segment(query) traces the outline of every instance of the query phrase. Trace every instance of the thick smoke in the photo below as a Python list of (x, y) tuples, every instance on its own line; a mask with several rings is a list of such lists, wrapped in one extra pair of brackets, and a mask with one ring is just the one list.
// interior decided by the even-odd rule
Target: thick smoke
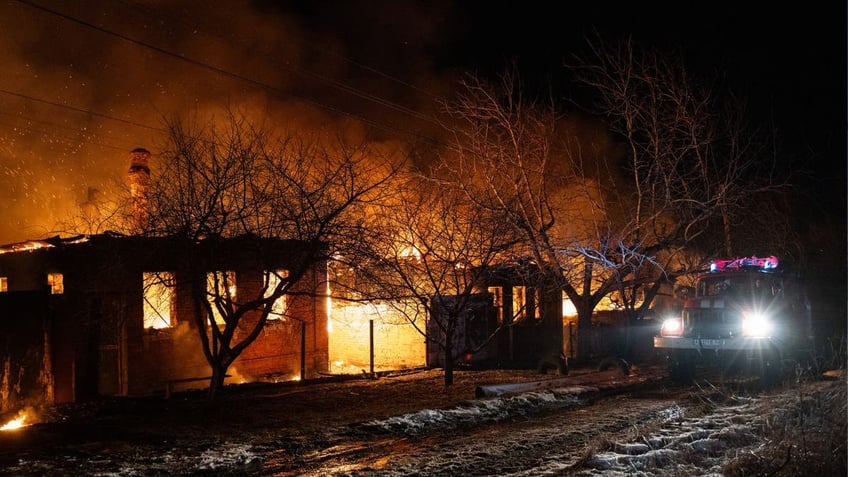
[[(220, 114), (223, 107), (249, 110), (269, 119), (277, 126), (300, 131), (320, 129), (350, 138), (378, 142), (404, 149), (438, 131), (430, 119), (445, 83), (432, 74), (431, 65), (420, 60), (438, 42), (440, 6), (390, 2), (372, 2), (300, 7), (300, 11), (284, 11), (275, 3), (122, 1), (68, 2), (41, 0), (38, 7), (14, 1), (0, 3), (0, 60), (4, 66), (0, 91), (0, 244), (64, 233), (63, 224), (92, 201), (118, 191), (127, 173), (129, 150), (142, 146), (156, 153), (164, 138), (164, 121), (181, 114)], [(367, 62), (356, 58), (370, 52)]]

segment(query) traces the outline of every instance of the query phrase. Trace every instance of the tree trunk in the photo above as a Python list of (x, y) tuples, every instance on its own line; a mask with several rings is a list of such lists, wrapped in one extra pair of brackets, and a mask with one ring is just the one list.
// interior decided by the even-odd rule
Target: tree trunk
[(220, 362), (210, 364), (212, 370), (212, 374), (207, 396), (210, 401), (215, 401), (220, 394), (223, 388), (228, 366)]
[(585, 363), (591, 358), (591, 322), (593, 309), (589, 304), (589, 299), (584, 299), (578, 304), (577, 309), (577, 350), (576, 359), (578, 363)]
[(632, 307), (625, 310), (625, 326), (623, 342), (617, 357), (632, 361), (634, 357), (634, 345), (637, 337), (636, 330), (637, 319), (638, 313)]
[(584, 263), (582, 290), (580, 300), (575, 304), (578, 316), (577, 324), (578, 332), (578, 343), (577, 362), (584, 363), (590, 359), (591, 353), (591, 322), (594, 306), (592, 303), (592, 292), (591, 287), (592, 281), (593, 263), (587, 258)]
[[(453, 384), (453, 359), (451, 347), (446, 345), (444, 348), (444, 382), (445, 386), (449, 386)], [(450, 340), (447, 342), (450, 343)]]

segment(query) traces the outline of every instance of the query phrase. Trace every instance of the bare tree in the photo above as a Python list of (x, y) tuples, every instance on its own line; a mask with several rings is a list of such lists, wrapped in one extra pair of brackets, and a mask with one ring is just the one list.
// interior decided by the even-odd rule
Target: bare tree
[(786, 180), (778, 177), (772, 148), (760, 132), (746, 121), (744, 102), (728, 93), (722, 94), (718, 84), (699, 81), (689, 75), (681, 57), (652, 50), (637, 50), (630, 41), (612, 45), (597, 40), (589, 43), (591, 55), (586, 59), (578, 58), (570, 68), (577, 80), (594, 91), (596, 100), (593, 111), (603, 118), (627, 149), (626, 160), (632, 189), (633, 229), (638, 238), (650, 233), (665, 241), (679, 240), (691, 244), (708, 233), (710, 242), (719, 244), (711, 251), (733, 256), (733, 227), (740, 225), (740, 219), (757, 212), (750, 202), (755, 198), (787, 186)]
[[(352, 148), (340, 140), (284, 136), (231, 111), (223, 123), (174, 120), (169, 125), (169, 144), (164, 149), (162, 170), (151, 181), (143, 234), (173, 238), (183, 272), (177, 281), (191, 290), (194, 323), (207, 361), (212, 369), (209, 395), (213, 399), (222, 388), (228, 367), (259, 335), (279, 298), (292, 291), (310, 269), (327, 261), (335, 253), (334, 245), (357, 239), (362, 223), (362, 205), (378, 195), (382, 186), (394, 172), (394, 167), (381, 161), (364, 146)], [(261, 279), (247, 292), (234, 289), (233, 269), (247, 266), (262, 270)]]
[(616, 48), (594, 47), (592, 60), (579, 60), (572, 68), (578, 79), (597, 94), (600, 115), (610, 126), (615, 147), (592, 150), (590, 141), (568, 131), (567, 122), (551, 103), (541, 103), (523, 95), (517, 74), (507, 71), (494, 86), (471, 75), (464, 81), (461, 93), (446, 107), (455, 119), (455, 156), (444, 164), (459, 186), (478, 204), (502, 215), (525, 237), (525, 253), (555, 272), (563, 290), (575, 305), (578, 315), (578, 358), (589, 358), (588, 339), (592, 313), (601, 299), (615, 292), (634, 314), (648, 307), (663, 282), (671, 282), (683, 271), (669, 266), (700, 238), (714, 238), (715, 223), (719, 223), (725, 251), (730, 252), (732, 220), (749, 210), (751, 195), (772, 188), (772, 182), (756, 182), (755, 167), (762, 151), (749, 135), (734, 108), (725, 107), (708, 90), (695, 87), (678, 60), (666, 60), (657, 52), (638, 54), (629, 43)]
[(439, 349), (442, 355), (445, 385), (452, 385), (454, 365), (458, 356), (476, 352), (486, 345), (497, 331), (497, 325), (493, 326), (488, 335), (478, 340), (467, 339), (463, 329), (475, 312), (487, 312), (475, 308), (485, 290), (480, 288), (485, 268), (495, 262), (516, 240), (511, 228), (496, 219), (490, 212), (464, 200), (464, 196), (434, 180), (416, 176), (398, 186), (396, 198), (382, 206), (370, 231), (375, 238), (367, 242), (377, 246), (370, 251), (370, 260), (357, 262), (359, 275), (371, 286), (359, 288), (371, 290), (361, 296), (370, 299), (383, 299), (405, 317), (428, 342)]
[[(775, 192), (785, 190), (788, 181), (777, 176), (773, 152), (759, 131), (747, 124), (744, 104), (737, 98), (721, 92), (717, 84), (700, 82), (689, 76), (681, 58), (654, 50), (637, 51), (630, 40), (613, 46), (598, 40), (590, 45), (590, 59), (577, 59), (571, 68), (577, 79), (596, 93), (595, 113), (602, 117), (625, 146), (626, 170), (630, 175), (629, 196), (615, 202), (633, 212), (627, 218), (619, 243), (637, 245), (630, 248), (643, 257), (662, 258), (666, 263), (648, 262), (653, 270), (644, 270), (642, 258), (621, 261), (628, 269), (629, 282), (618, 280), (619, 295), (631, 319), (645, 311), (662, 282), (673, 282), (676, 277), (700, 267), (705, 261), (691, 261), (692, 254), (704, 258), (721, 254), (732, 256), (740, 247), (734, 247), (733, 237), (750, 231), (754, 223), (749, 219), (764, 212), (756, 205)], [(696, 267), (670, 267), (668, 260), (685, 261)], [(683, 249), (691, 257), (688, 261), (678, 256)], [(638, 307), (635, 299), (640, 288), (643, 296)], [(758, 233), (769, 234), (772, 228), (764, 226)], [(772, 219), (775, 224), (783, 219), (777, 214)]]
[[(598, 184), (590, 181), (582, 182), (577, 167), (579, 163), (560, 134), (561, 117), (553, 107), (527, 98), (523, 94), (516, 74), (508, 71), (497, 85), (489, 84), (474, 76), (466, 78), (456, 101), (446, 106), (455, 119), (454, 134), (455, 152), (443, 162), (444, 176), (453, 177), (457, 186), (478, 206), (501, 218), (523, 237), (522, 246), (514, 250), (517, 258), (530, 257), (552, 276), (546, 278), (560, 284), (578, 310), (579, 352), (588, 349), (588, 329), (592, 311), (603, 296), (611, 291), (610, 285), (598, 286), (600, 267), (595, 267), (596, 251), (607, 227)], [(590, 247), (590, 238), (597, 241)]]

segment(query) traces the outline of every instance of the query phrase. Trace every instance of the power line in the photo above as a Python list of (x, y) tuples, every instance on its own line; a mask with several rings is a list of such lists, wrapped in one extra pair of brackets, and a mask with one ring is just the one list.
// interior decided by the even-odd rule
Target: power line
[(207, 70), (248, 83), (279, 95), (300, 99), (323, 109), (339, 114), (356, 118), (373, 127), (391, 132), (400, 133), (415, 137), (422, 137), (421, 135), (408, 131), (383, 125), (361, 116), (324, 104), (313, 99), (285, 91), (241, 74), (232, 72), (190, 57), (178, 54), (151, 44), (138, 40), (43, 6), (31, 2), (27, 0), (17, 0), (18, 2), (33, 8), (115, 37), (135, 45), (150, 49), (159, 53), (188, 63)]
[[(40, 133), (46, 136), (50, 135), (61, 139), (68, 144), (72, 144), (71, 141), (79, 142), (79, 138), (68, 135), (70, 133), (77, 133), (94, 137), (102, 137), (111, 138), (107, 135), (96, 134), (88, 131), (73, 128), (50, 122), (12, 114), (8, 113), (0, 112), (0, 115), (16, 119), (24, 119), (30, 122), (34, 122), (44, 124), (50, 126), (51, 130), (42, 129), (28, 125), (23, 125), (0, 120), (0, 123), (14, 129), (18, 129), (34, 133)], [(92, 144), (122, 151), (126, 151), (132, 149), (136, 145), (115, 137), (111, 137), (112, 141), (122, 142), (128, 145), (120, 146), (87, 138), (86, 137), (85, 144)], [(67, 130), (68, 133), (64, 134), (56, 132), (56, 128)]]
[[(325, 53), (367, 71), (426, 95), (432, 99), (438, 100), (443, 98), (442, 97), (383, 71), (350, 58), (335, 51), (318, 46), (310, 42), (303, 41), (295, 37), (289, 36), (286, 38), (292, 42), (307, 48)], [(154, 10), (133, 0), (121, 0), (125, 3), (133, 4), (138, 9), (145, 10), (148, 14), (153, 15), (157, 14)], [(197, 30), (197, 24), (190, 24), (178, 17), (177, 21), (185, 26), (192, 28), (192, 30)], [(307, 74), (313, 74), (317, 77), (329, 82), (337, 81), (330, 78), (326, 78), (316, 73), (305, 70)], [(388, 101), (378, 96), (374, 95), (374, 97), (384, 101)], [(210, 34), (203, 32), (204, 35), (210, 36)], [(238, 41), (244, 45), (242, 40)]]
[(7, 90), (0, 88), (0, 93), (26, 99), (31, 101), (49, 105), (69, 110), (80, 113), (102, 118), (120, 122), (142, 128), (160, 132), (165, 132), (164, 129), (151, 126), (129, 120), (84, 109), (35, 97), (21, 93)]

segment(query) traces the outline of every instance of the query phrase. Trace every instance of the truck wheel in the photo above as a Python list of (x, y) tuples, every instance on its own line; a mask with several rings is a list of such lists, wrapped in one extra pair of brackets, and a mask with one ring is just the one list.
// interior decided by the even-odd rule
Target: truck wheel
[(796, 379), (808, 379), (820, 376), (824, 368), (824, 359), (813, 349), (797, 349), (794, 354), (796, 357)]
[(780, 350), (773, 346), (769, 346), (762, 349), (758, 363), (759, 367), (759, 376), (761, 384), (763, 388), (771, 388), (781, 383), (782, 377), (782, 360)]
[(672, 380), (679, 383), (690, 383), (694, 377), (695, 373), (695, 361), (689, 350), (680, 350), (669, 353), (668, 358), (669, 372)]

